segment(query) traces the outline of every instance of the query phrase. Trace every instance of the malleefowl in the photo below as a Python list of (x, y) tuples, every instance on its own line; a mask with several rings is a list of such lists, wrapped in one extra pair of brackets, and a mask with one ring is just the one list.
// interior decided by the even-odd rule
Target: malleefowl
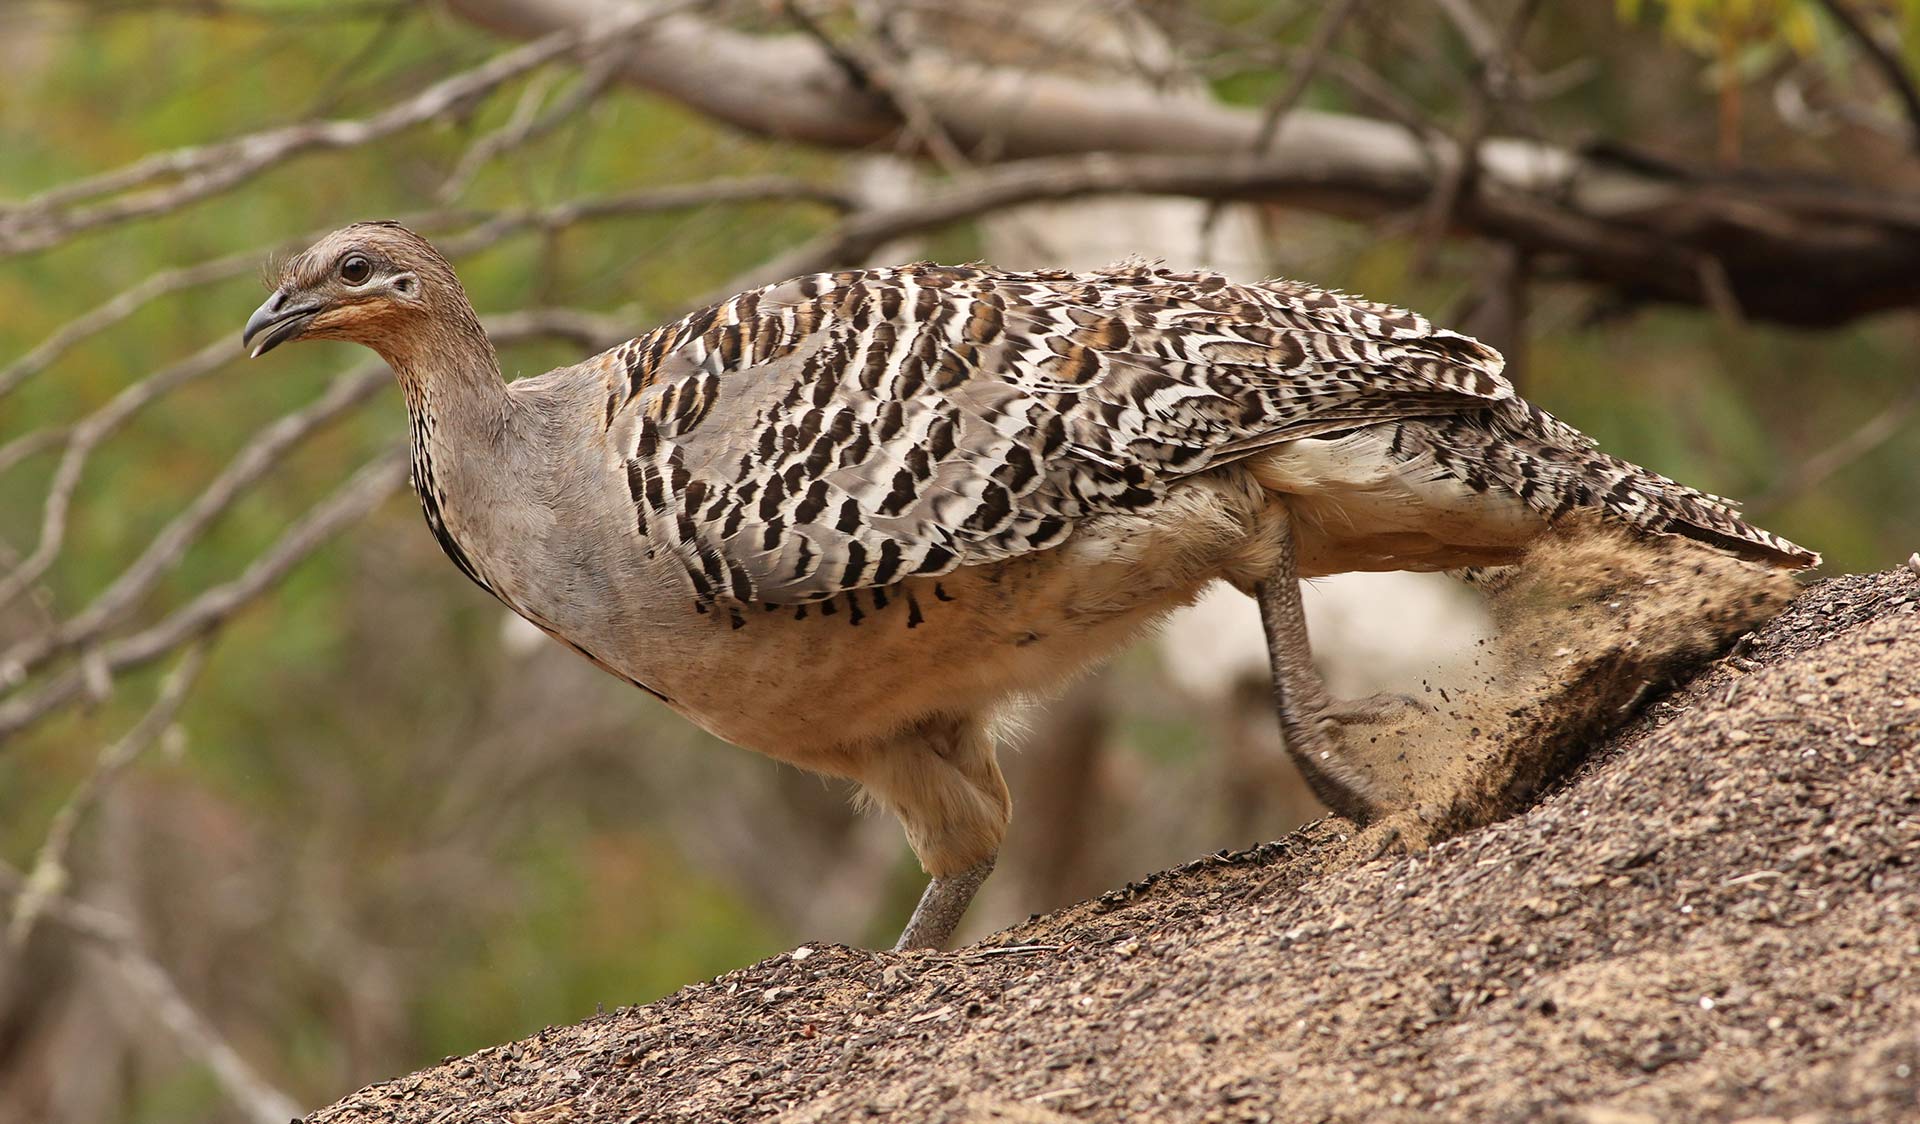
[(1290, 753), (1329, 806), (1364, 823), (1392, 812), (1337, 736), (1340, 720), (1393, 708), (1395, 700), (1332, 701), (1311, 666), (1297, 582), (1347, 570), (1436, 570), (1508, 563), (1565, 520), (1590, 517), (1643, 536), (1682, 536), (1784, 568), (1815, 565), (1817, 555), (1743, 521), (1733, 505), (1596, 450), (1591, 439), (1515, 395), (1497, 351), (1407, 311), (1284, 280), (1253, 284), (1135, 264), (1086, 274), (917, 265), (810, 275), (739, 294), (573, 365), (509, 384), (454, 271), (425, 239), (391, 222), (342, 228), (291, 260), (242, 337), (256, 356), (293, 339), (338, 339), (370, 346), (394, 369), (411, 417), (413, 480), (432, 532), (460, 571), (543, 630), (723, 739), (816, 772), (852, 779), (899, 818), (931, 880), (899, 947), (943, 946), (993, 863), (1012, 810), (990, 730), (996, 713), (1077, 673), (1221, 579), (1258, 599), (1274, 663), (1275, 701)]

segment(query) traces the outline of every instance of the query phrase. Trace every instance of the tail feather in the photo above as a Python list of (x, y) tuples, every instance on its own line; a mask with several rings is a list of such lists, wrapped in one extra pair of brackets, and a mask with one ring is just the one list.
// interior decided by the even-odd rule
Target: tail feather
[(1581, 511), (1598, 511), (1605, 519), (1647, 533), (1683, 536), (1752, 560), (1790, 568), (1818, 566), (1820, 555), (1746, 521), (1733, 502), (1681, 484), (1659, 474), (1598, 450), (1590, 438), (1522, 399), (1510, 399), (1476, 418), (1441, 424), (1435, 444), (1436, 459), (1452, 471), (1504, 486), (1553, 521)]

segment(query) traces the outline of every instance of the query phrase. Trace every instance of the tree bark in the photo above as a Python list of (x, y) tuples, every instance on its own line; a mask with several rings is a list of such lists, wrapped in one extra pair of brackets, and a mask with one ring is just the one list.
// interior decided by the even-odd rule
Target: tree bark
[[(1491, 239), (1527, 251), (1543, 280), (1562, 275), (1602, 285), (1624, 300), (1673, 302), (1789, 324), (1827, 326), (1920, 301), (1920, 194), (1863, 188), (1807, 173), (1689, 168), (1607, 148), (1581, 152), (1523, 139), (1493, 136), (1470, 146), (1472, 176), (1459, 176), (1463, 147), (1450, 138), (1363, 116), (1294, 107), (1263, 142), (1261, 113), (1185, 92), (972, 62), (924, 48), (910, 53), (893, 77), (954, 144), (975, 159), (1054, 162), (987, 173), (976, 191), (1009, 186), (1017, 199), (1146, 192), (1267, 201), (1354, 218), (1371, 218), (1417, 208), (1450, 183), (1463, 188), (1448, 217), (1447, 234)], [(746, 131), (833, 149), (909, 144), (898, 102), (857, 66), (803, 33), (751, 35), (682, 12), (661, 17), (630, 45), (620, 78)], [(522, 38), (595, 25), (632, 9), (620, 0), (447, 0), (453, 13), (499, 33)], [(1091, 153), (1111, 154), (1104, 160), (1064, 160)]]

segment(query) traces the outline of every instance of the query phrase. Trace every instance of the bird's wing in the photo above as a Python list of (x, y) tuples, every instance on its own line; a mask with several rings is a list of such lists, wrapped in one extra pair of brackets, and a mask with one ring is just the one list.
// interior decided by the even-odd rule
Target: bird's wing
[(606, 406), (610, 434), (621, 433), (633, 498), (650, 544), (680, 555), (699, 600), (791, 605), (1057, 546), (1085, 517), (1151, 505), (1174, 481), (1283, 441), (1399, 418), (1444, 415), (1512, 398), (1497, 352), (1402, 310), (1288, 282), (1236, 286), (1217, 276), (1138, 267), (1091, 274), (1017, 273), (923, 265), (806, 277), (743, 294), (618, 348), (630, 376)]

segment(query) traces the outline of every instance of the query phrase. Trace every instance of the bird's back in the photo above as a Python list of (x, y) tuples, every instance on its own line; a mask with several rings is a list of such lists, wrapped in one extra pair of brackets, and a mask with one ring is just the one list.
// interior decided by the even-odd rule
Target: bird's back
[(602, 358), (613, 367), (603, 414), (609, 439), (620, 443), (640, 528), (677, 555), (702, 602), (795, 603), (1044, 550), (1062, 542), (1089, 516), (1149, 509), (1181, 481), (1304, 439), (1335, 439), (1361, 429), (1390, 435), (1381, 455), (1482, 491), (1511, 495), (1547, 521), (1588, 509), (1649, 533), (1677, 533), (1787, 565), (1809, 565), (1817, 556), (1749, 524), (1727, 503), (1597, 451), (1584, 435), (1515, 396), (1496, 351), (1403, 310), (1288, 281), (1237, 285), (1218, 275), (1133, 265), (1083, 274), (921, 265), (807, 276), (738, 295), (629, 342)]

